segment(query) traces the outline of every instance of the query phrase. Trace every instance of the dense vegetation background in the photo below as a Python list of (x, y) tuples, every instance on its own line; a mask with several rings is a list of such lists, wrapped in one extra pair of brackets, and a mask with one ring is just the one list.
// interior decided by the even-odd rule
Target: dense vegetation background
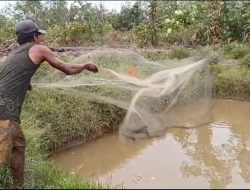
[(135, 1), (134, 3), (128, 2), (122, 7), (119, 13), (114, 10), (110, 11), (106, 10), (101, 1), (99, 5), (94, 5), (86, 1), (75, 1), (69, 5), (69, 2), (62, 0), (59, 1), (18, 1), (1, 11), (0, 16), (0, 43), (4, 41), (15, 37), (14, 28), (15, 23), (24, 18), (32, 19), (37, 22), (40, 26), (48, 31), (46, 38), (46, 42), (59, 45), (69, 45), (73, 46), (82, 45), (104, 45), (102, 44), (112, 45), (116, 44), (125, 45), (132, 44), (138, 47), (152, 46), (157, 47), (167, 47), (170, 45), (183, 45), (189, 47), (193, 47), (199, 45), (208, 45), (227, 44), (233, 42), (244, 42), (248, 40), (250, 9), (250, 1), (203, 1), (199, 2), (195, 1), (157, 1), (153, 0), (147, 1)]

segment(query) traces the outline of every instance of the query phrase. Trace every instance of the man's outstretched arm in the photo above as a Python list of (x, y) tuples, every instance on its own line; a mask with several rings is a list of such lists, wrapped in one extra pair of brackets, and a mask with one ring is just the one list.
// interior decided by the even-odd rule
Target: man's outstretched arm
[(62, 61), (56, 57), (54, 53), (48, 48), (44, 46), (40, 46), (39, 48), (39, 52), (42, 57), (42, 61), (46, 61), (53, 67), (63, 72), (68, 75), (72, 75), (77, 74), (83, 71), (84, 70), (88, 70), (92, 72), (98, 72), (98, 69), (96, 65), (92, 64), (67, 64)]

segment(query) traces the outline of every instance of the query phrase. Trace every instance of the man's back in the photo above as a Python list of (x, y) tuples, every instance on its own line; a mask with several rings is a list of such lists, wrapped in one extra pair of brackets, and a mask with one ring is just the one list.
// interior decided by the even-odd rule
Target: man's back
[(19, 119), (20, 114), (23, 102), (30, 83), (32, 77), (38, 68), (40, 64), (34, 64), (29, 57), (29, 49), (36, 44), (32, 43), (34, 42), (30, 42), (22, 45), (18, 47), (8, 56), (0, 73), (0, 119)]

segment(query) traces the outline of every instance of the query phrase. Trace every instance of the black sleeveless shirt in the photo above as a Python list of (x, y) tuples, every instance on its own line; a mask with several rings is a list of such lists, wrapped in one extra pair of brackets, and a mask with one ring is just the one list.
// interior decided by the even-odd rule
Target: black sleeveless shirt
[(35, 65), (29, 57), (29, 49), (36, 43), (30, 42), (21, 45), (12, 51), (7, 58), (4, 64), (0, 70), (0, 119), (10, 119), (19, 120), (22, 107), (24, 99), (30, 83), (32, 77), (40, 65)]

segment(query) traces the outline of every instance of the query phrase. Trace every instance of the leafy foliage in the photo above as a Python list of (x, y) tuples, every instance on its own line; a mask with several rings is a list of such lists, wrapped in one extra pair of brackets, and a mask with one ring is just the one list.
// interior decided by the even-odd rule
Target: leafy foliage
[(47, 41), (62, 45), (82, 45), (88, 43), (97, 43), (102, 44), (106, 43), (106, 39), (111, 39), (113, 34), (121, 33), (125, 36), (129, 33), (134, 36), (129, 41), (140, 47), (147, 46), (162, 46), (168, 44), (191, 46), (202, 45), (225, 44), (233, 42), (249, 41), (250, 37), (249, 23), (250, 9), (250, 3), (247, 1), (209, 1), (203, 2), (193, 1), (189, 2), (181, 1), (137, 1), (132, 4), (128, 2), (122, 7), (119, 13), (114, 10), (110, 11), (106, 10), (101, 1), (98, 5), (94, 5), (85, 1), (74, 1), (68, 6), (68, 2), (64, 0), (56, 1), (18, 1), (13, 5), (8, 7), (4, 14), (0, 15), (0, 22), (1, 26), (0, 33), (0, 42), (14, 37), (13, 27), (16, 22), (24, 18), (28, 18), (34, 20), (43, 28), (49, 30)]

